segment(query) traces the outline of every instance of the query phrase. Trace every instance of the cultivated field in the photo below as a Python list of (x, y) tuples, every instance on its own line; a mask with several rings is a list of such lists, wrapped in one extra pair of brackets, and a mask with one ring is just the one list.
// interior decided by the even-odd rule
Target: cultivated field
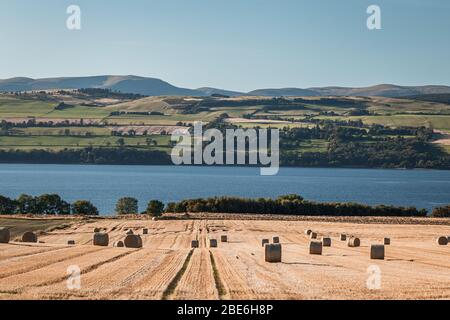
[[(450, 225), (444, 221), (442, 225), (380, 223), (366, 224), (362, 221), (354, 222), (215, 220), (204, 219), (159, 221), (99, 219), (95, 220), (73, 220), (63, 229), (52, 229), (40, 235), (38, 244), (28, 244), (12, 241), (8, 244), (0, 244), (0, 299), (450, 299), (450, 246), (437, 246), (436, 241), (437, 235), (450, 235)], [(261, 239), (280, 235), (283, 251), (282, 263), (271, 264), (264, 262), (264, 251), (261, 245)], [(323, 255), (313, 256), (308, 253), (309, 240), (304, 233), (305, 228), (310, 228), (322, 235), (332, 236), (332, 246), (324, 249)], [(112, 243), (124, 238), (127, 228), (142, 236), (144, 249), (113, 248)], [(392, 244), (386, 247), (386, 260), (369, 260), (370, 243), (381, 243), (384, 236), (391, 237)], [(81, 269), (81, 290), (71, 290), (67, 289), (67, 268), (74, 265)], [(377, 265), (381, 271), (381, 290), (368, 290), (366, 283), (369, 276), (367, 269), (372, 265)], [(105, 228), (110, 237), (110, 247), (97, 247), (92, 245), (94, 227)], [(337, 237), (342, 232), (361, 237), (361, 247), (351, 249)], [(17, 226), (17, 220), (0, 220), (1, 226)], [(209, 248), (209, 238), (219, 239), (218, 248)], [(199, 249), (191, 249), (192, 239), (199, 239)], [(228, 235), (229, 243), (220, 243), (220, 235)], [(66, 246), (68, 240), (75, 240), (76, 246)], [(142, 235), (143, 228), (149, 228), (149, 235)]]

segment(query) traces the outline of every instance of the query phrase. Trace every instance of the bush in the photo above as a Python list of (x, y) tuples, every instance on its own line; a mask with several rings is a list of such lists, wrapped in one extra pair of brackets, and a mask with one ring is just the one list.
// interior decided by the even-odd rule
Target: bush
[(435, 208), (432, 213), (431, 216), (437, 218), (449, 218), (450, 216), (450, 205), (447, 205), (447, 206)]
[(0, 214), (6, 215), (13, 214), (14, 214), (16, 206), (16, 205), (15, 201), (9, 198), (2, 196), (0, 196)]
[(72, 213), (75, 215), (84, 215), (95, 216), (99, 215), (98, 209), (94, 206), (91, 202), (83, 200), (75, 201), (72, 205)]
[(130, 197), (125, 197), (120, 199), (119, 199), (116, 205), (116, 213), (120, 215), (133, 214), (137, 214), (138, 212), (138, 200), (134, 198)]
[(157, 217), (161, 216), (164, 211), (164, 203), (160, 202), (162, 201), (155, 200), (151, 200), (148, 204), (147, 208), (146, 213), (155, 217)]

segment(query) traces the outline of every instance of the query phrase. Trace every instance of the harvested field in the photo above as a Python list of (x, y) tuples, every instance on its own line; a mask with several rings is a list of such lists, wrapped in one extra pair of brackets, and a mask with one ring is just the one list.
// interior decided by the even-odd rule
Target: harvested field
[[(0, 245), (0, 299), (450, 299), (450, 246), (436, 245), (437, 236), (450, 234), (450, 226), (443, 222), (439, 225), (426, 224), (422, 219), (418, 224), (375, 223), (359, 218), (358, 222), (304, 221), (210, 220), (206, 219), (158, 221), (145, 220), (101, 219), (90, 221), (74, 220), (69, 227), (48, 231), (39, 237), (44, 243), (30, 243), (12, 242)], [(283, 249), (281, 263), (266, 263), (262, 239), (272, 239), (278, 235)], [(311, 228), (321, 237), (330, 237), (333, 242), (332, 247), (324, 247), (321, 255), (309, 255), (309, 238), (303, 230)], [(141, 234), (143, 249), (113, 248), (114, 242), (123, 240), (130, 229), (136, 234)], [(385, 260), (370, 260), (370, 248), (372, 244), (382, 244), (387, 233), (392, 240), (392, 244), (386, 247)], [(375, 265), (381, 269), (381, 290), (367, 289), (368, 268)], [(81, 289), (70, 290), (67, 286), (68, 267), (78, 266), (81, 274)], [(96, 227), (105, 229), (111, 239), (108, 247), (92, 246), (93, 231)], [(361, 239), (361, 247), (351, 248), (338, 238), (341, 233), (356, 235)], [(216, 248), (209, 248), (209, 238), (220, 238), (225, 232), (230, 240)], [(16, 224), (15, 220), (5, 219), (0, 226)], [(191, 249), (191, 241), (199, 239), (199, 248)], [(75, 240), (76, 245), (68, 247), (67, 240)], [(149, 234), (142, 235), (143, 228), (149, 229)], [(29, 228), (39, 232), (34, 225)], [(27, 229), (21, 220), (22, 229)]]

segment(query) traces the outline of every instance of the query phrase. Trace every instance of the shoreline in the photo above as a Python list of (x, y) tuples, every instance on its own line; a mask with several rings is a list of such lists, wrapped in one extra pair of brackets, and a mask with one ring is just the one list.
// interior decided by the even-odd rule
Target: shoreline
[(0, 219), (6, 220), (35, 221), (50, 221), (73, 222), (90, 222), (110, 220), (117, 221), (133, 221), (137, 220), (144, 221), (185, 221), (206, 220), (229, 221), (227, 220), (246, 221), (284, 221), (313, 222), (336, 223), (369, 224), (410, 225), (433, 225), (450, 226), (450, 218), (416, 217), (388, 217), (376, 216), (372, 217), (362, 216), (313, 216), (291, 215), (281, 215), (271, 214), (267, 215), (259, 214), (210, 213), (200, 213), (178, 214), (168, 213), (161, 217), (156, 219), (146, 215), (129, 215), (119, 216), (115, 215), (109, 216), (54, 216), (32, 215), (0, 215)]
[[(112, 164), (90, 163), (50, 163), (28, 162), (0, 162), (0, 165), (41, 165), (64, 166), (79, 166), (86, 167), (91, 166), (98, 167), (119, 166), (123, 167), (127, 166), (134, 167), (169, 167), (192, 168), (240, 168), (257, 169), (264, 168), (261, 166), (233, 165), (186, 165), (164, 164), (128, 164), (118, 163)], [(329, 166), (286, 166), (280, 165), (279, 169), (324, 169), (347, 170), (381, 170), (404, 171), (450, 171), (450, 169), (430, 168), (395, 168), (351, 166), (341, 166), (337, 167)]]

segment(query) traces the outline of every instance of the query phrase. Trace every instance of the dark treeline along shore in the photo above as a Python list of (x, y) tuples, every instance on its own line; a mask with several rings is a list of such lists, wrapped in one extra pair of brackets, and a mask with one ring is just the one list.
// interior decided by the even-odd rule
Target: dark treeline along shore
[[(419, 210), (413, 207), (377, 206), (370, 206), (353, 203), (323, 203), (308, 201), (297, 195), (292, 194), (279, 197), (275, 199), (262, 198), (254, 199), (231, 197), (219, 197), (204, 199), (192, 199), (169, 203), (165, 206), (163, 202), (156, 200), (149, 201), (146, 210), (140, 214), (158, 217), (166, 213), (210, 213), (287, 215), (310, 216), (356, 216), (379, 217), (426, 217), (429, 213), (424, 209)], [(99, 215), (99, 211), (91, 202), (84, 200), (78, 200), (71, 204), (63, 200), (58, 194), (46, 194), (35, 197), (23, 194), (16, 199), (0, 196), (0, 215), (30, 214), (37, 215), (78, 215), (95, 216)], [(118, 200), (116, 206), (116, 215), (134, 215), (139, 214), (137, 198), (125, 197)], [(430, 217), (450, 217), (450, 206), (440, 207), (433, 210)]]

